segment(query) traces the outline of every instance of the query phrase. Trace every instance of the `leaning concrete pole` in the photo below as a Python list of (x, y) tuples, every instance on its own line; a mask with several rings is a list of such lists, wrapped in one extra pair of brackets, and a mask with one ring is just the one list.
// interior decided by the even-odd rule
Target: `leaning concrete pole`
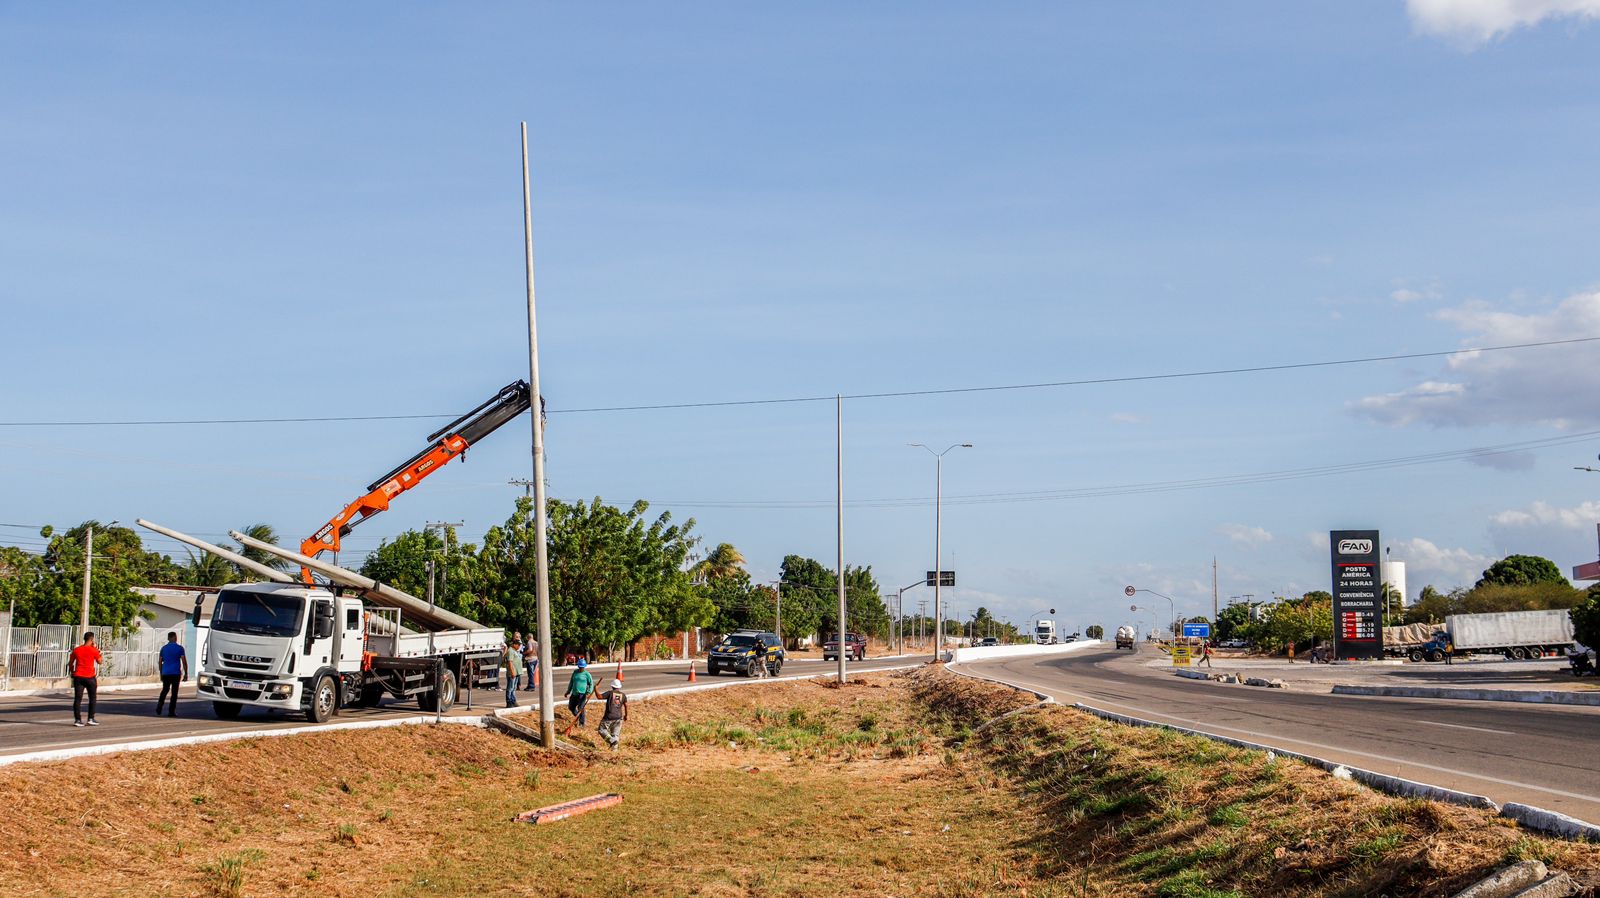
[(137, 519), (135, 523), (144, 528), (203, 550), (250, 571), (272, 582), (288, 583), (297, 582), (294, 578), (283, 572), (255, 561), (242, 555), (191, 536), (142, 519)]
[(541, 741), (546, 750), (555, 748), (553, 675), (548, 578), (546, 477), (544, 467), (543, 430), (543, 403), (539, 377), (533, 249), (531, 226), (531, 196), (526, 125), (524, 121), (521, 126), (526, 285), (529, 344), (534, 510), (534, 530), (533, 539), (536, 556), (536, 591), (540, 678), (539, 692)]

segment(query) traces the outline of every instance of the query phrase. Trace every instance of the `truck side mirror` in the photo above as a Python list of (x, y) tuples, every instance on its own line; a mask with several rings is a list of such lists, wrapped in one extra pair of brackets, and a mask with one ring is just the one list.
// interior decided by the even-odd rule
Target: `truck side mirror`
[(314, 636), (318, 639), (330, 638), (334, 632), (335, 616), (332, 604), (325, 602), (318, 602), (315, 608), (314, 623)]

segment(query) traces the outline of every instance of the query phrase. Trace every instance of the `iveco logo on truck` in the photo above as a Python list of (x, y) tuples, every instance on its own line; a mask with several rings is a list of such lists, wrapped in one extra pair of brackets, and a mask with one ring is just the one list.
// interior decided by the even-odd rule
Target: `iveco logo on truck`
[(1338, 553), (1345, 555), (1363, 555), (1372, 553), (1373, 544), (1371, 540), (1359, 539), (1345, 539), (1338, 542)]

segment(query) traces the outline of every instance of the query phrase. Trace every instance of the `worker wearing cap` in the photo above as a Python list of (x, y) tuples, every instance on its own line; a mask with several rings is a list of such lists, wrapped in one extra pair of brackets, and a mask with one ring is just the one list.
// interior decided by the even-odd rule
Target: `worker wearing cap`
[(619, 679), (613, 679), (607, 692), (602, 695), (605, 703), (603, 716), (598, 728), (600, 733), (610, 746), (613, 751), (619, 747), (621, 726), (628, 716), (627, 698), (623, 690), (623, 682)]
[(586, 704), (594, 686), (593, 676), (587, 671), (587, 660), (580, 658), (576, 663), (576, 669), (570, 678), (566, 689), (569, 711), (575, 718), (578, 726), (586, 726)]

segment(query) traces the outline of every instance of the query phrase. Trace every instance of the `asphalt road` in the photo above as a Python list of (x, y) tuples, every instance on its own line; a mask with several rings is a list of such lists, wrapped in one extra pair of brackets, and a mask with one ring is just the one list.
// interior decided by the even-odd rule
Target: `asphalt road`
[(1079, 702), (1096, 708), (1282, 748), (1422, 782), (1487, 796), (1499, 802), (1517, 801), (1591, 821), (1600, 821), (1600, 766), (1595, 749), (1600, 742), (1600, 709), (1496, 702), (1345, 696), (1220, 684), (1183, 679), (1143, 666), (1143, 658), (1107, 647), (1059, 657), (1041, 656), (963, 663), (962, 670), (1024, 686), (1066, 703)]
[[(306, 727), (309, 723), (302, 714), (247, 708), (236, 721), (223, 721), (215, 717), (208, 701), (195, 701), (193, 683), (184, 686), (176, 719), (156, 715), (154, 704), (160, 686), (100, 693), (97, 711), (98, 727), (73, 727), (70, 694), (0, 699), (0, 756), (43, 750), (239, 731)], [(624, 684), (630, 694), (687, 685), (687, 663), (678, 662), (665, 666), (624, 667)], [(421, 713), (414, 703), (387, 703), (375, 709), (346, 708), (332, 723), (414, 716)], [(505, 706), (503, 692), (478, 690), (473, 693), (473, 710), (468, 709), (464, 692), (451, 716), (480, 714)], [(784, 677), (832, 673), (837, 663), (812, 659), (791, 659), (784, 664)], [(873, 658), (849, 665), (849, 671), (867, 671), (916, 663), (920, 657)], [(708, 678), (702, 661), (697, 666), (697, 685), (744, 678), (727, 674)], [(558, 714), (564, 714), (562, 694), (569, 672), (560, 668), (556, 674)], [(537, 707), (536, 689), (518, 691), (519, 704)], [(602, 683), (607, 682), (617, 668), (601, 664), (593, 667)]]

